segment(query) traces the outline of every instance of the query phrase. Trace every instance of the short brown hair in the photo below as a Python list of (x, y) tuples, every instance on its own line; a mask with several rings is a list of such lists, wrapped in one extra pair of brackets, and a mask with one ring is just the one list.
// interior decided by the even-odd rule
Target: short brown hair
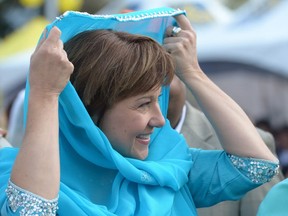
[(71, 81), (90, 115), (90, 116), (97, 115), (101, 117), (106, 109), (110, 107), (120, 100), (143, 93), (163, 85), (169, 85), (173, 78), (174, 72), (174, 66), (171, 56), (155, 41), (148, 37), (121, 32), (106, 30), (94, 30), (80, 33), (65, 43), (64, 48), (66, 51), (69, 59), (74, 65), (74, 71), (71, 77)]

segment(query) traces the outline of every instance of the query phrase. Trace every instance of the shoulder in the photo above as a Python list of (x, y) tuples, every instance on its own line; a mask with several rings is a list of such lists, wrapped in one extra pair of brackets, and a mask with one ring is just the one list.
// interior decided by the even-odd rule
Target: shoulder
[(206, 149), (222, 149), (216, 134), (212, 126), (203, 112), (194, 107), (188, 102), (186, 101), (185, 106), (186, 104), (186, 113), (184, 122), (182, 128), (181, 132), (184, 136), (186, 139), (189, 146), (192, 147)]
[[(287, 198), (287, 202), (288, 200), (287, 192), (288, 190), (288, 178), (287, 178), (275, 185), (271, 188), (267, 195), (267, 198), (269, 198), (269, 196), (275, 196), (273, 195), (279, 196), (280, 199), (282, 197), (278, 195), (280, 195), (283, 194), (284, 196), (284, 193)], [(288, 207), (287, 205), (287, 209), (288, 211)]]
[(275, 153), (275, 141), (273, 135), (269, 132), (263, 130), (259, 128), (257, 128), (257, 130), (262, 139), (270, 150), (274, 153)]
[(215, 135), (214, 129), (213, 128), (209, 121), (203, 112), (194, 107), (188, 102), (185, 103), (187, 110), (186, 108), (186, 113), (185, 120), (183, 126), (183, 128), (187, 128), (191, 131), (193, 131), (197, 134), (204, 139), (208, 138), (206, 137), (208, 136)]
[[(206, 117), (203, 112), (194, 107), (187, 101), (186, 100), (185, 104), (187, 108), (187, 113), (186, 115), (192, 116), (196, 118), (197, 121), (198, 119), (202, 121), (204, 120), (205, 121), (207, 120), (208, 121)], [(195, 119), (194, 120), (195, 122)]]
[(287, 213), (288, 211), (288, 198), (287, 194), (288, 188), (288, 179), (285, 179), (274, 186), (272, 187), (262, 202), (259, 208), (259, 210), (257, 216), (267, 215), (267, 212), (271, 213), (271, 215), (287, 215), (281, 213)]

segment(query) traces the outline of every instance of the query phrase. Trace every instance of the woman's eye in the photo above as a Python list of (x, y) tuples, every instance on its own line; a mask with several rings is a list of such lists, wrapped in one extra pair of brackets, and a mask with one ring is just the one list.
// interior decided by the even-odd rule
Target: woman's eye
[(141, 108), (151, 105), (150, 104), (151, 102), (150, 101), (148, 102), (143, 103), (138, 107)]

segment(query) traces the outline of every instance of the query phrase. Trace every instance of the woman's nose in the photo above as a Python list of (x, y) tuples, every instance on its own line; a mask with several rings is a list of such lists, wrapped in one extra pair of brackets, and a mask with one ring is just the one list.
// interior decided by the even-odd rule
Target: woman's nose
[(150, 126), (155, 127), (162, 127), (165, 123), (165, 119), (163, 115), (162, 114), (159, 104), (157, 104), (154, 111), (150, 121)]

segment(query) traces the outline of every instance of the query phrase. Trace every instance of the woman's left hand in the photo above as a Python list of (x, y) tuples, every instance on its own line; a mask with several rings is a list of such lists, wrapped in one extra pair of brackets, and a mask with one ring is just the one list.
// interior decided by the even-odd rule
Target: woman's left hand
[(168, 27), (166, 31), (166, 37), (164, 41), (163, 47), (171, 54), (175, 62), (176, 66), (176, 73), (182, 81), (189, 79), (193, 73), (197, 73), (202, 72), (198, 62), (196, 44), (196, 34), (191, 25), (189, 20), (183, 15), (179, 15), (175, 17), (178, 25), (181, 29), (181, 31), (177, 33), (173, 33), (173, 26)]

